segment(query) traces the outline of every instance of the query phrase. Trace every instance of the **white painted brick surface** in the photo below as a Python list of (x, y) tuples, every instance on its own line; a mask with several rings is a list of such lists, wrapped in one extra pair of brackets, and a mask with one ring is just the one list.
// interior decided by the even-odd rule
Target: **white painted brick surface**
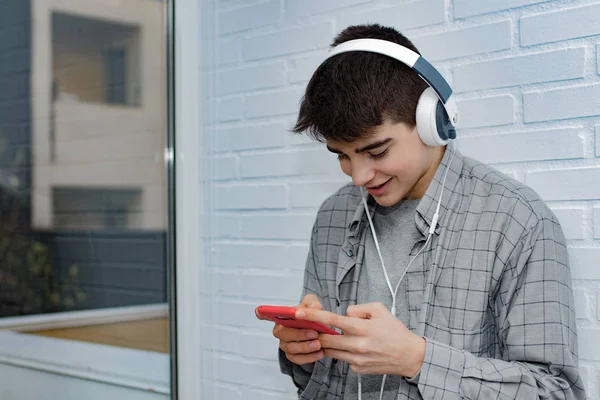
[(217, 104), (218, 122), (226, 122), (240, 120), (243, 116), (243, 102), (242, 98), (238, 97), (232, 97), (234, 98), (223, 99)]
[(458, 101), (457, 103), (460, 113), (460, 128), (465, 129), (492, 126), (506, 125), (514, 122), (514, 98), (509, 95), (502, 95), (492, 97)]
[[(583, 77), (585, 58), (585, 48), (580, 47), (570, 49), (547, 52), (483, 62), (462, 65), (454, 68), (454, 88), (457, 92), (461, 92), (514, 86), (528, 84), (573, 79)], [(539, 68), (543, 64), (546, 68)]]
[(253, 118), (277, 116), (296, 113), (297, 111), (302, 94), (298, 89), (287, 89), (284, 90), (253, 95), (248, 95), (246, 99), (245, 112), (245, 116), (248, 118)]
[(227, 38), (218, 40), (218, 44), (216, 50), (217, 59), (220, 66), (237, 63), (241, 60), (241, 41), (236, 38)]
[(585, 117), (600, 115), (600, 104), (597, 100), (600, 95), (600, 84), (594, 84), (590, 85), (581, 85), (560, 89), (537, 92), (528, 92), (523, 95), (524, 107), (525, 122), (534, 122)]
[(460, 140), (460, 149), (465, 153), (489, 164), (531, 161), (584, 158), (584, 145), (577, 129), (559, 129), (555, 130), (488, 135), (484, 136), (465, 137)]
[(377, 7), (377, 9), (358, 12), (346, 13), (341, 13), (338, 19), (338, 27), (341, 29), (346, 26), (357, 24), (372, 23), (376, 23), (393, 27), (404, 30), (431, 25), (439, 24), (445, 21), (444, 0), (424, 0), (414, 2), (402, 3), (392, 7)]
[(589, 303), (587, 296), (584, 290), (580, 289), (574, 289), (574, 298), (576, 313), (578, 319), (585, 319), (588, 317)]
[(347, 181), (319, 182), (310, 182), (294, 183), (290, 185), (290, 189), (291, 203), (292, 207), (298, 208), (309, 207), (318, 208), (326, 198), (330, 196), (345, 184), (351, 181), (349, 177)]
[(456, 18), (460, 18), (498, 11), (545, 2), (549, 0), (514, 0), (492, 1), (470, 0), (454, 0), (454, 14)]
[(237, 168), (238, 160), (236, 156), (221, 156), (215, 158), (215, 168), (213, 177), (217, 180), (229, 180), (236, 179), (238, 176)]
[[(600, 338), (600, 329), (580, 329), (580, 332), (578, 332), (580, 347), (579, 351), (581, 360), (585, 360), (600, 361), (600, 346), (598, 346), (598, 338)], [(592, 399), (595, 397), (588, 396), (588, 398)]]
[(573, 240), (577, 240), (584, 239), (584, 231), (583, 227), (584, 221), (584, 213), (583, 208), (562, 208), (550, 207), (558, 219), (561, 225), (566, 238)]
[(328, 154), (322, 150), (307, 150), (309, 151), (278, 152), (264, 153), (241, 156), (240, 165), (241, 173), (242, 177), (248, 178), (253, 177), (267, 177), (288, 176), (310, 174), (326, 174), (334, 168), (339, 168), (337, 159), (332, 153)]
[(281, 122), (270, 122), (253, 125), (245, 125), (233, 127), (225, 127), (216, 131), (216, 150), (220, 152), (283, 147), (285, 144), (286, 125)]
[(287, 206), (287, 190), (284, 184), (272, 184), (250, 185), (240, 185), (220, 187), (215, 187), (216, 197), (216, 210), (222, 210), (261, 209), (285, 209)]
[(309, 239), (316, 211), (323, 200), (350, 179), (341, 174), (336, 158), (321, 147), (288, 132), (294, 123), (302, 93), (314, 70), (325, 59), (332, 37), (349, 24), (373, 22), (396, 27), (405, 33), (452, 84), (461, 115), (459, 148), (466, 154), (493, 164), (496, 168), (526, 183), (546, 199), (562, 225), (569, 246), (583, 375), (589, 398), (600, 398), (600, 303), (600, 78), (600, 0), (410, 0), (402, 1), (380, 0), (197, 0), (209, 7), (214, 1), (218, 10), (199, 30), (201, 36), (215, 41), (201, 47), (201, 71), (205, 89), (198, 93), (204, 101), (200, 113), (204, 136), (216, 135), (202, 144), (202, 154), (212, 158), (210, 177), (200, 170), (204, 193), (215, 203), (210, 216), (198, 222), (210, 226), (206, 237), (210, 271), (211, 292), (198, 294), (206, 297), (211, 326), (204, 327), (215, 339), (203, 345), (211, 351), (215, 381), (207, 381), (218, 399), (297, 399), (292, 382), (280, 373), (276, 360), (277, 341), (271, 337), (272, 324), (254, 319), (254, 306), (264, 302), (295, 304), (300, 295)]
[(554, 200), (591, 200), (600, 198), (600, 167), (590, 167), (586, 168), (576, 168), (546, 171), (541, 171), (531, 172), (526, 175), (526, 183), (539, 193), (542, 198), (547, 201)]
[(308, 240), (314, 223), (314, 214), (288, 214), (282, 215), (278, 214), (268, 215), (251, 215), (240, 217), (240, 226), (239, 237), (246, 239), (294, 240)]
[(288, 79), (289, 83), (293, 83), (308, 82), (316, 69), (326, 58), (328, 52), (324, 51), (320, 51), (315, 54), (307, 56), (292, 59), (290, 62), (290, 70), (288, 74)]
[(359, 4), (373, 2), (373, 0), (329, 0), (325, 1), (321, 0), (286, 0), (286, 18), (292, 18), (303, 17), (325, 13), (332, 11), (350, 7)]
[(597, 125), (595, 129), (595, 153), (596, 157), (600, 157), (600, 126)]
[(274, 33), (256, 36), (245, 40), (243, 44), (243, 52), (246, 59), (251, 60), (285, 55), (322, 48), (326, 48), (330, 43), (334, 34), (331, 23), (326, 22), (307, 25)]
[(214, 274), (211, 281), (218, 294), (222, 296), (233, 297), (238, 297), (263, 302), (267, 301), (276, 302), (280, 302), (284, 301), (290, 304), (297, 304), (301, 294), (301, 287), (294, 282), (297, 280), (302, 280), (302, 274), (299, 270), (296, 276), (288, 274), (284, 275), (262, 274), (258, 275), (234, 273), (220, 274)]
[(211, 247), (214, 259), (213, 261), (216, 265), (224, 267), (236, 267), (240, 268), (247, 267), (278, 270), (281, 271), (291, 269), (303, 269), (308, 249), (308, 244), (302, 245), (289, 245), (282, 243), (245, 243), (231, 242), (229, 243), (221, 243), (215, 244)]
[(510, 48), (512, 35), (511, 21), (500, 21), (500, 22), (461, 29), (454, 31), (446, 31), (438, 34), (415, 37), (413, 41), (423, 56), (430, 62), (450, 59), (486, 53), (490, 53)]
[(224, 34), (256, 28), (262, 27), (268, 25), (275, 24), (281, 17), (281, 1), (275, 0), (229, 11), (223, 12), (218, 14), (219, 33)]
[(522, 18), (520, 27), (521, 31), (521, 44), (525, 46), (566, 40), (600, 34), (600, 5), (596, 4), (582, 7), (576, 7), (572, 9), (560, 10)]
[(577, 248), (569, 248), (569, 256), (572, 272), (572, 278), (578, 280), (593, 280), (597, 281), (600, 280), (600, 248)]
[(594, 207), (593, 212), (593, 220), (594, 238), (599, 239), (600, 239), (600, 207)]
[(240, 92), (246, 92), (261, 89), (267, 89), (280, 87), (284, 86), (285, 80), (284, 74), (285, 66), (284, 61), (277, 61), (253, 66), (220, 71), (218, 75), (217, 94), (223, 95)]
[(599, 43), (596, 47), (597, 59), (597, 71), (599, 75), (600, 73), (600, 45)]

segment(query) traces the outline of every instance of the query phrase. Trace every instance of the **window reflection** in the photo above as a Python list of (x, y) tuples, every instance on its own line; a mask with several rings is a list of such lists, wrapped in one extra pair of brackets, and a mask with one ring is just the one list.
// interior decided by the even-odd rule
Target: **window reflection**
[[(165, 2), (153, 0), (130, 0), (116, 3), (103, 0), (21, 0), (2, 4), (0, 25), (0, 125), (0, 317), (49, 316), (62, 312), (77, 312), (69, 323), (57, 323), (50, 329), (27, 331), (35, 334), (167, 352), (166, 236), (167, 232), (166, 177), (163, 157), (166, 140), (166, 83)], [(112, 310), (103, 314), (101, 323), (85, 311)], [(152, 337), (139, 332), (157, 332)]]

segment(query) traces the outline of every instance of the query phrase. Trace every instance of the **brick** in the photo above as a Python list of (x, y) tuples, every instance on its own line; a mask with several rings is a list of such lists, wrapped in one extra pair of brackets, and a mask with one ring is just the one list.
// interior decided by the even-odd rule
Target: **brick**
[(219, 187), (215, 188), (216, 196), (215, 209), (220, 210), (237, 210), (260, 209), (285, 209), (287, 206), (287, 191), (284, 184), (253, 184), (251, 185), (238, 185)]
[(224, 122), (240, 120), (243, 116), (243, 102), (242, 98), (236, 97), (220, 100), (217, 105), (217, 117), (219, 122)]
[(308, 252), (308, 244), (304, 245), (293, 245), (266, 243), (234, 243), (220, 243), (211, 245), (213, 261), (215, 264), (224, 267), (247, 267), (282, 270), (282, 268), (303, 269), (304, 265), (303, 261), (306, 259)]
[[(212, 287), (216, 289), (217, 293), (224, 296), (241, 297), (245, 299), (251, 299), (257, 303), (262, 303), (271, 301), (282, 302), (293, 304), (297, 304), (301, 298), (303, 283), (303, 276), (299, 271), (296, 275), (276, 276), (272, 274), (255, 275), (234, 273), (224, 274), (215, 274), (212, 278)], [(280, 266), (280, 271), (285, 264)]]
[[(241, 238), (250, 239), (298, 240), (309, 240), (315, 218), (314, 214), (271, 214), (269, 215), (247, 215), (239, 218), (241, 226), (239, 234)], [(303, 264), (305, 260), (297, 260), (298, 263)]]
[[(276, 400), (287, 399), (291, 400), (297, 398), (297, 390), (291, 390), (285, 393), (281, 392), (260, 391), (256, 389), (251, 389), (247, 391), (246, 390), (244, 400)], [(283, 376), (279, 379), (285, 379), (285, 376)]]
[(210, 382), (213, 389), (211, 392), (215, 394), (215, 398), (233, 400), (242, 400), (241, 394), (238, 389), (213, 383), (215, 382)]
[(221, 156), (219, 157), (215, 157), (214, 160), (215, 167), (213, 171), (213, 179), (218, 180), (228, 180), (237, 178), (237, 165), (238, 161), (236, 156)]
[(219, 213), (212, 213), (210, 216), (210, 230), (209, 234), (211, 238), (238, 238), (241, 230), (241, 224), (239, 216), (221, 214)]
[(583, 208), (556, 208), (550, 207), (558, 219), (560, 223), (566, 238), (570, 240), (579, 240), (584, 239), (584, 231), (583, 227), (584, 223), (584, 215)]
[(570, 247), (568, 250), (569, 255), (572, 279), (577, 280), (600, 280), (600, 267), (597, 262), (600, 258), (600, 248), (579, 248)]
[(597, 125), (595, 129), (595, 153), (596, 157), (600, 157), (600, 125)]
[(596, 47), (597, 59), (597, 71), (599, 75), (600, 73), (600, 45), (599, 43)]
[(510, 48), (512, 40), (511, 22), (507, 20), (489, 24), (472, 27), (435, 34), (417, 37), (411, 39), (422, 55), (430, 62), (470, 56), (480, 54), (486, 54)]
[(454, 67), (454, 79), (453, 86), (456, 92), (461, 92), (515, 86), (535, 83), (556, 81), (580, 78), (584, 77), (585, 51), (584, 47), (573, 48), (523, 56), (511, 57), (497, 60), (474, 63)]
[(350, 178), (346, 181), (320, 182), (310, 182), (294, 183), (290, 184), (290, 189), (291, 203), (292, 207), (300, 208), (301, 207), (313, 207), (318, 208), (326, 198), (330, 196), (346, 183), (350, 182)]
[(420, 1), (413, 1), (396, 5), (392, 7), (379, 8), (369, 11), (362, 11), (358, 13), (347, 14), (341, 15), (338, 22), (338, 26), (342, 29), (350, 25), (372, 23), (378, 23), (382, 25), (392, 26), (402, 31), (414, 28), (442, 23), (445, 21), (445, 7), (444, 0), (424, 0)]
[(228, 39), (219, 39), (216, 49), (217, 62), (219, 66), (222, 66), (239, 62), (241, 59), (241, 42), (238, 38)]
[(464, 129), (491, 126), (496, 126), (510, 124), (514, 122), (514, 98), (509, 95), (501, 95), (492, 97), (457, 101), (457, 106), (460, 113), (459, 129)]
[(514, 0), (492, 1), (470, 0), (454, 0), (454, 14), (455, 18), (462, 18), (470, 16), (479, 15), (499, 11), (515, 8), (546, 2), (549, 0)]
[(300, 100), (303, 94), (300, 89), (288, 89), (279, 91), (246, 96), (246, 105), (245, 116), (248, 118), (269, 117), (297, 113)]
[(536, 92), (532, 92), (524, 93), (523, 97), (524, 107), (524, 117), (526, 122), (536, 122), (565, 119), (585, 117), (600, 115), (600, 104), (597, 100), (600, 96), (600, 84), (595, 84)]
[(329, 0), (325, 1), (321, 0), (286, 0), (286, 10), (285, 8), (286, 18), (295, 18), (304, 17), (326, 13), (336, 10), (366, 3), (370, 3), (374, 0)]
[(279, 61), (249, 67), (239, 68), (219, 71), (217, 77), (217, 95), (223, 95), (240, 92), (246, 92), (255, 90), (282, 87), (285, 82), (284, 69), (285, 71), (285, 62)]
[(520, 23), (520, 27), (521, 45), (526, 46), (554, 42), (600, 34), (600, 4), (591, 5), (559, 10), (521, 18)]
[(574, 289), (574, 296), (575, 310), (577, 319), (588, 319), (588, 300), (585, 291), (581, 289)]
[(235, 300), (216, 300), (213, 302), (214, 306), (212, 309), (213, 313), (211, 320), (216, 324), (231, 327), (250, 328), (263, 329), (267, 328), (265, 322), (257, 319), (254, 312), (256, 305)]
[(600, 346), (598, 346), (597, 341), (600, 336), (600, 329), (585, 328), (581, 329), (582, 328), (578, 329), (579, 357), (582, 360), (600, 361)]
[(327, 53), (325, 52), (319, 52), (316, 54), (304, 57), (301, 57), (290, 60), (290, 70), (288, 73), (288, 83), (301, 83), (308, 82), (319, 65), (326, 59)]
[(594, 207), (593, 212), (593, 218), (594, 234), (594, 238), (599, 239), (600, 239), (600, 207)]
[(503, 163), (516, 162), (584, 158), (583, 138), (579, 136), (579, 130), (566, 128), (543, 131), (524, 132), (479, 136), (461, 138), (460, 143), (461, 151), (484, 162), (491, 163)]
[[(263, 363), (256, 363), (243, 360), (238, 360), (220, 359), (216, 364), (216, 373), (220, 380), (227, 382), (233, 382), (247, 386), (266, 388), (274, 390), (284, 390), (289, 389), (290, 380), (285, 378), (281, 373), (278, 364), (274, 361), (268, 364)], [(265, 328), (266, 324), (264, 321), (260, 321)], [(272, 351), (276, 354), (276, 348)]]
[(244, 40), (243, 45), (243, 54), (246, 60), (253, 60), (272, 57), (313, 50), (327, 47), (333, 38), (332, 22), (320, 22), (322, 23), (313, 24), (300, 27), (252, 37)]
[(240, 156), (240, 164), (241, 174), (243, 178), (260, 177), (294, 176), (309, 174), (326, 174), (335, 170), (339, 170), (338, 162), (336, 158), (322, 150), (309, 150), (307, 151), (294, 151), (276, 152), (246, 155)]
[(229, 328), (221, 328), (216, 330), (215, 334), (219, 349), (229, 353), (242, 355), (259, 359), (273, 360), (274, 355), (272, 349), (278, 347), (278, 340), (269, 333), (267, 334), (249, 333)]
[(286, 141), (286, 127), (284, 123), (280, 122), (273, 122), (269, 123), (254, 125), (247, 125), (236, 127), (219, 129), (216, 133), (216, 151), (234, 151), (254, 149), (274, 148), (284, 146)]
[(221, 35), (252, 29), (275, 24), (281, 18), (281, 10), (280, 1), (276, 0), (247, 7), (236, 9), (229, 11), (218, 13), (218, 30)]
[(526, 175), (526, 181), (545, 201), (558, 200), (594, 200), (600, 198), (600, 167), (590, 167), (586, 168), (577, 168), (529, 172)]

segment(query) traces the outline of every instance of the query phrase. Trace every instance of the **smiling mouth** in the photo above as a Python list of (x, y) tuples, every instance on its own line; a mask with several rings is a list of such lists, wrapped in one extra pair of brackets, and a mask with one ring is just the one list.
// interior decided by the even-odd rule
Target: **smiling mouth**
[(391, 179), (391, 178), (389, 179), (383, 183), (381, 184), (380, 185), (367, 187), (368, 190), (374, 190), (382, 188), (382, 187), (388, 183)]

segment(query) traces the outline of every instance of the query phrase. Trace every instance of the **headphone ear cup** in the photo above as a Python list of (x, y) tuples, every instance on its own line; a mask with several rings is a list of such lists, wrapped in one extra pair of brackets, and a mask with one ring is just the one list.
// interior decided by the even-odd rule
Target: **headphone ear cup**
[(442, 136), (438, 130), (438, 108), (443, 106), (440, 101), (435, 92), (430, 86), (423, 91), (420, 97), (417, 105), (416, 114), (417, 130), (423, 143), (429, 146), (445, 146), (448, 142), (448, 136), (446, 132), (442, 132)]

